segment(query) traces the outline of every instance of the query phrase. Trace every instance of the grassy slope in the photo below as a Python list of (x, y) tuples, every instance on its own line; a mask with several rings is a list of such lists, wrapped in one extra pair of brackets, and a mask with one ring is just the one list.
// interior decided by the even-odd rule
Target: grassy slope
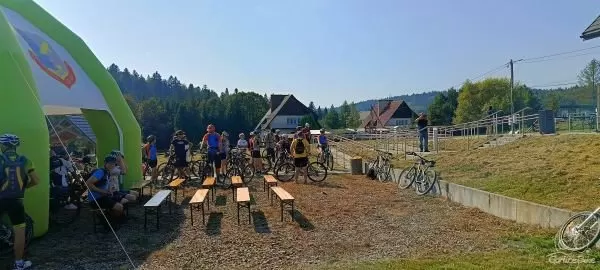
[[(517, 235), (505, 238), (507, 248), (503, 250), (481, 253), (464, 253), (460, 254), (403, 259), (384, 260), (371, 262), (345, 263), (325, 266), (324, 269), (372, 269), (376, 270), (391, 269), (403, 269), (407, 270), (426, 269), (454, 269), (459, 270), (482, 269), (488, 270), (491, 269), (598, 269), (598, 264), (553, 264), (549, 262), (549, 255), (555, 252), (553, 238), (549, 233), (545, 235), (527, 236)], [(592, 258), (599, 260), (598, 253), (583, 254), (585, 259)], [(582, 254), (569, 254), (569, 257), (575, 257)]]
[[(527, 137), (500, 147), (453, 153), (441, 153), (437, 155), (438, 165), (437, 169), (445, 180), (508, 196), (557, 207), (579, 211), (592, 209), (598, 206), (598, 194), (600, 194), (600, 157), (597, 152), (600, 148), (600, 136), (594, 135), (559, 135), (543, 137)], [(405, 166), (407, 162), (399, 162), (398, 165)]]

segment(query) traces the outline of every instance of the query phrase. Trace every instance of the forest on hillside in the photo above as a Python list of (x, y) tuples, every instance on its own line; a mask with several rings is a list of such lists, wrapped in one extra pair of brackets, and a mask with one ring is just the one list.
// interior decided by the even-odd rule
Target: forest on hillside
[[(154, 133), (158, 138), (159, 147), (166, 147), (174, 131), (180, 129), (186, 131), (193, 142), (197, 143), (200, 139), (209, 123), (216, 124), (219, 131), (226, 131), (234, 136), (242, 132), (247, 133), (253, 130), (264, 114), (268, 111), (269, 97), (250, 91), (241, 91), (236, 88), (232, 90), (226, 89), (219, 93), (205, 85), (200, 86), (182, 83), (174, 76), (163, 77), (159, 72), (145, 76), (125, 68), (121, 70), (117, 65), (111, 64), (107, 69), (119, 86), (142, 128), (143, 137)], [(507, 113), (510, 112), (510, 81), (506, 78), (490, 78), (476, 82), (466, 81), (458, 90), (454, 88), (439, 92), (431, 92), (393, 97), (390, 99), (401, 99), (407, 102), (415, 112), (427, 111), (432, 125), (446, 125), (476, 120), (484, 116), (489, 106)], [(533, 89), (516, 82), (514, 90), (515, 112), (528, 106), (534, 111), (541, 109), (549, 109), (557, 111), (560, 106), (573, 105), (594, 105), (596, 96), (595, 87), (600, 85), (600, 63), (593, 59), (580, 73), (578, 85), (566, 88), (546, 89)], [(315, 107), (314, 102), (308, 102), (308, 107), (315, 112), (321, 125), (329, 129), (348, 128), (356, 128), (360, 125), (359, 111), (368, 111), (376, 99), (354, 103), (345, 101), (339, 108), (332, 105), (328, 108)]]

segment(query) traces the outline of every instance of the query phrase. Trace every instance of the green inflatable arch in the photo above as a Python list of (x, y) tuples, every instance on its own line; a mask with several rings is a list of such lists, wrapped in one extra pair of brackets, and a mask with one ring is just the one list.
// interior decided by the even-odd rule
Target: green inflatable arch
[(10, 133), (18, 135), (23, 141), (18, 151), (32, 160), (41, 179), (41, 184), (27, 191), (25, 201), (26, 211), (34, 220), (35, 236), (41, 236), (48, 231), (49, 193), (49, 133), (47, 126), (45, 116), (51, 106), (67, 111), (80, 110), (89, 123), (97, 137), (97, 154), (99, 161), (113, 149), (120, 149), (125, 154), (129, 169), (128, 173), (124, 178), (124, 187), (129, 187), (142, 179), (140, 145), (141, 132), (140, 127), (122, 95), (118, 86), (106, 69), (82, 40), (38, 5), (31, 0), (0, 0), (0, 133)]

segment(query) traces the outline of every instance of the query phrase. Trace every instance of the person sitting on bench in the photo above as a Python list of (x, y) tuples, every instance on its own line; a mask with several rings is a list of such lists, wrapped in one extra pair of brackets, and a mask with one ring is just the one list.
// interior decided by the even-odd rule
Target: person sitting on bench
[(136, 201), (139, 195), (139, 193), (135, 191), (122, 189), (122, 181), (121, 176), (126, 174), (127, 170), (127, 167), (124, 159), (124, 155), (119, 151), (113, 150), (110, 155), (116, 158), (118, 164), (110, 172), (110, 184), (109, 188), (113, 195), (113, 199), (116, 201), (121, 202), (121, 204), (125, 204), (131, 201)]
[(91, 176), (86, 182), (86, 183), (90, 190), (88, 200), (92, 207), (99, 207), (102, 209), (109, 210), (114, 217), (122, 217), (124, 213), (124, 209), (123, 204), (113, 199), (113, 193), (109, 190), (110, 177), (110, 173), (117, 165), (117, 159), (113, 156), (108, 155), (104, 160), (104, 168), (99, 168), (92, 172)]

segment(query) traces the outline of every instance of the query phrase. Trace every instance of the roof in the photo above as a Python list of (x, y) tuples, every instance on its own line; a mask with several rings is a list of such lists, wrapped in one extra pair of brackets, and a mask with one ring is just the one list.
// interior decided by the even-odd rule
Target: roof
[(81, 115), (69, 115), (68, 118), (88, 139), (95, 143), (96, 143), (96, 137), (91, 127), (85, 118)]
[(388, 121), (392, 118), (412, 118), (415, 114), (406, 103), (402, 100), (395, 100), (382, 104), (381, 109), (379, 108), (380, 104), (379, 103), (372, 106), (373, 107), (365, 119), (364, 117), (361, 127), (365, 128), (368, 126), (375, 126), (378, 128), (383, 128)]
[(267, 129), (270, 125), (274, 118), (278, 115), (284, 115), (299, 116), (312, 115), (316, 120), (316, 115), (311, 110), (298, 100), (291, 94), (287, 95), (271, 95), (270, 102), (270, 107), (263, 117), (257, 125), (255, 129), (260, 130)]
[(359, 111), (360, 119), (362, 121), (368, 117), (371, 112), (372, 111), (361, 111), (360, 113)]
[(48, 120), (52, 122), (52, 126), (49, 126), (50, 131), (50, 141), (55, 144), (59, 144), (61, 141), (66, 144), (72, 140), (79, 138), (84, 138), (92, 143), (96, 143), (96, 137), (94, 133), (88, 123), (86, 119), (81, 115), (67, 115), (65, 116), (59, 116), (50, 118)]
[(598, 16), (584, 31), (581, 35), (580, 37), (585, 41), (586, 40), (594, 39), (595, 38), (600, 37), (600, 16)]

